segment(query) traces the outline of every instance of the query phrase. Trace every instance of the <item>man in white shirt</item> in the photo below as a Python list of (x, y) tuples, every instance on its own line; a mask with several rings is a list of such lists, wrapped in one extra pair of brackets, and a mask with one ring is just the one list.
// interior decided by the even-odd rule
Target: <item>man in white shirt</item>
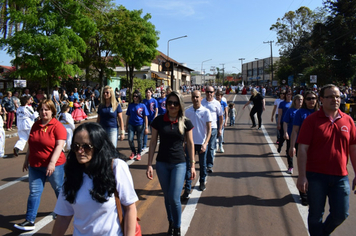
[[(200, 176), (199, 180), (200, 184), (199, 189), (203, 192), (206, 188), (205, 184), (206, 174), (207, 176), (206, 164), (207, 148), (211, 133), (211, 126), (212, 118), (209, 110), (203, 106), (201, 104), (202, 99), (200, 91), (196, 90), (192, 93), (191, 98), (193, 106), (189, 108), (185, 111), (185, 116), (190, 119), (194, 126), (193, 133), (193, 139), (195, 148), (195, 152), (198, 152), (199, 160), (200, 172)], [(189, 156), (187, 151), (186, 153), (187, 169), (186, 175), (186, 179), (185, 190), (182, 196), (182, 200), (188, 200), (191, 190), (191, 184), (192, 180), (190, 179), (191, 175), (190, 169), (191, 165)]]
[[(212, 117), (212, 126), (211, 124), (212, 129), (211, 136), (208, 144), (207, 159), (207, 170), (208, 174), (213, 172), (212, 168), (213, 168), (215, 152), (214, 151), (216, 148), (216, 139), (220, 136), (222, 132), (223, 118), (223, 110), (222, 110), (220, 102), (219, 102), (215, 99), (214, 98), (214, 88), (211, 86), (207, 86), (206, 91), (206, 96), (207, 97), (202, 100), (201, 104), (208, 109), (209, 109)], [(218, 128), (217, 121), (217, 117), (219, 117), (219, 124), (220, 122), (219, 129)]]

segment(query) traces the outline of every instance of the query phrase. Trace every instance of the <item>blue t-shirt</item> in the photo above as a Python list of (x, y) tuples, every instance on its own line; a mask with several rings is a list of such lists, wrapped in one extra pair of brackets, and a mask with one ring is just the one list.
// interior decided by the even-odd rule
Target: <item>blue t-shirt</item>
[(160, 98), (162, 97), (158, 98), (157, 103), (158, 101), (158, 114), (161, 115), (165, 114), (166, 112), (166, 97), (162, 98)]
[(79, 99), (79, 95), (76, 91), (73, 95), (75, 99), (76, 98), (78, 101)]
[(148, 118), (148, 122), (150, 122), (155, 118), (155, 114), (156, 110), (154, 109), (158, 109), (158, 104), (156, 99), (155, 98), (151, 98), (150, 100), (145, 99), (143, 100), (143, 104), (145, 104), (149, 114), (147, 117)]
[(117, 119), (118, 113), (122, 113), (122, 109), (120, 104), (119, 103), (115, 111), (113, 111), (112, 106), (106, 107), (106, 106), (101, 104), (98, 109), (98, 114), (100, 117), (100, 125), (104, 128), (118, 128), (118, 124)]
[(293, 127), (293, 122), (295, 115), (298, 110), (299, 109), (293, 108), (289, 108), (284, 115), (283, 118), (282, 122), (286, 122), (288, 125), (287, 132), (290, 137)]
[(281, 116), (281, 121), (283, 124), (282, 120), (283, 122), (284, 115), (288, 109), (289, 109), (292, 104), (292, 101), (288, 102), (286, 101), (282, 101), (279, 105), (278, 109), (282, 109), (282, 113), (278, 115)]
[(303, 122), (306, 118), (308, 116), (314, 112), (314, 109), (308, 109), (302, 108), (300, 109), (299, 109), (295, 115), (293, 123), (293, 125), (301, 127), (301, 126)]
[[(226, 119), (225, 114), (225, 108), (228, 106), (226, 102), (222, 100), (221, 101), (220, 103), (222, 108), (223, 114), (223, 119), (225, 120)], [(217, 120), (219, 121), (219, 116), (217, 116)]]
[(128, 107), (126, 113), (127, 116), (130, 116), (129, 120), (129, 124), (133, 126), (139, 126), (144, 124), (144, 116), (148, 116), (149, 113), (146, 107), (143, 103), (137, 103), (139, 104), (134, 103), (130, 103)]
[(69, 95), (68, 98), (69, 101), (72, 102), (74, 101), (74, 96), (73, 95)]

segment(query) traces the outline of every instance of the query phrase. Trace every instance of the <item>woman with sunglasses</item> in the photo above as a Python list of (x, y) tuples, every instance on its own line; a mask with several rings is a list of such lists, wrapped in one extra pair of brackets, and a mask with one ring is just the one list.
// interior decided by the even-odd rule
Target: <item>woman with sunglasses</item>
[[(143, 134), (148, 134), (148, 117), (149, 113), (146, 107), (142, 102), (141, 93), (136, 89), (133, 94), (133, 103), (130, 103), (127, 109), (126, 114), (127, 115), (126, 122), (126, 130), (128, 133), (128, 141), (132, 152), (129, 158), (131, 160), (136, 157), (137, 162), (141, 160), (141, 156), (143, 139)], [(134, 136), (136, 132), (138, 146), (137, 153), (134, 143)]]
[(101, 98), (101, 103), (98, 108), (98, 112), (97, 121), (104, 129), (107, 133), (115, 148), (117, 147), (119, 126), (120, 124), (121, 131), (120, 138), (121, 142), (124, 138), (125, 134), (124, 124), (122, 116), (122, 109), (120, 103), (117, 102), (114, 91), (110, 86), (105, 86), (102, 93)]
[(49, 98), (41, 102), (38, 108), (40, 120), (34, 123), (31, 129), (28, 142), (28, 149), (23, 166), (23, 171), (28, 170), (29, 174), (29, 186), (30, 192), (27, 203), (27, 209), (25, 221), (19, 224), (15, 224), (15, 228), (22, 230), (35, 230), (35, 221), (43, 190), (47, 177), (57, 197), (58, 196), (63, 183), (64, 175), (64, 163), (66, 162), (66, 158), (62, 150), (67, 137), (67, 133), (65, 127), (55, 118), (57, 113), (54, 103)]
[(186, 171), (186, 164), (184, 148), (184, 141), (186, 141), (187, 148), (189, 155), (191, 158), (191, 179), (195, 178), (194, 144), (193, 141), (192, 132), (193, 126), (191, 121), (184, 116), (184, 104), (182, 96), (173, 90), (167, 97), (166, 105), (167, 111), (164, 115), (159, 116), (153, 120), (151, 125), (152, 129), (152, 133), (149, 151), (148, 164), (146, 175), (151, 181), (153, 178), (153, 168), (152, 166), (153, 158), (157, 144), (158, 135), (160, 139), (159, 149), (156, 161), (156, 170), (158, 178), (164, 194), (165, 204), (169, 224), (168, 236), (176, 236), (180, 235), (181, 217), (181, 204), (180, 197), (184, 182)]
[[(296, 151), (298, 148), (298, 143), (296, 143), (296, 142), (300, 128), (302, 124), (307, 117), (308, 116), (314, 112), (319, 110), (319, 106), (318, 97), (316, 93), (316, 92), (310, 90), (305, 92), (302, 107), (296, 113), (293, 121), (293, 125), (292, 132), (290, 136), (290, 147), (288, 151), (290, 153), (288, 153), (290, 157), (294, 157), (296, 155)], [(300, 194), (302, 205), (308, 205), (307, 196), (305, 193), (300, 193)]]
[(73, 217), (74, 235), (123, 235), (123, 231), (118, 219), (118, 215), (114, 193), (117, 191), (124, 213), (124, 229), (125, 235), (134, 235), (135, 233), (137, 212), (135, 203), (138, 199), (134, 189), (132, 177), (127, 164), (122, 160), (118, 159), (117, 153), (115, 148), (104, 129), (99, 124), (92, 122), (88, 122), (77, 127), (74, 133), (71, 151), (69, 152), (67, 164), (65, 166), (65, 180), (54, 211), (57, 215), (52, 232), (53, 236), (64, 235)]

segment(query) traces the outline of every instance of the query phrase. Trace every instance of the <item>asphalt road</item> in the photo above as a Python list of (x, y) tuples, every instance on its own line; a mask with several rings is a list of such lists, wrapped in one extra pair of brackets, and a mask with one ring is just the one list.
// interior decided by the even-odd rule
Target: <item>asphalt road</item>
[[(217, 153), (214, 166), (214, 172), (207, 177), (207, 188), (203, 193), (194, 188), (190, 200), (183, 204), (182, 227), (183, 235), (234, 236), (238, 235), (247, 236), (260, 236), (265, 235), (278, 236), (307, 235), (306, 220), (308, 208), (299, 204), (298, 193), (295, 186), (297, 178), (296, 158), (294, 159), (295, 167), (293, 176), (286, 174), (287, 161), (284, 155), (285, 147), (279, 155), (274, 144), (276, 140), (275, 123), (270, 121), (274, 98), (266, 98), (266, 110), (263, 114), (263, 130), (250, 129), (249, 108), (242, 110), (243, 105), (248, 99), (247, 95), (226, 95), (228, 102), (234, 101), (238, 114), (235, 127), (226, 127), (225, 136), (224, 153)], [(6, 152), (10, 158), (0, 159), (0, 235), (18, 235), (22, 232), (14, 228), (12, 224), (22, 222), (25, 216), (28, 193), (28, 185), (27, 172), (22, 172), (22, 166), (25, 155), (24, 151), (16, 158), (12, 156), (12, 149), (18, 137), (6, 138)], [(145, 176), (148, 155), (144, 153), (140, 162), (128, 161), (138, 196), (137, 208), (143, 235), (150, 235), (161, 236), (165, 235), (168, 227), (162, 192), (156, 174), (151, 182)], [(56, 201), (55, 194), (47, 182), (42, 198), (36, 221), (36, 231), (21, 235), (50, 235), (53, 226), (52, 213)], [(354, 222), (356, 222), (356, 195), (350, 194), (350, 216), (341, 226), (336, 229), (333, 235), (341, 236), (354, 234)], [(118, 148), (123, 155), (129, 156), (130, 152), (127, 140), (118, 142)], [(191, 106), (190, 97), (185, 96), (186, 106)], [(349, 163), (350, 179), (354, 178), (354, 173)], [(67, 235), (72, 235), (72, 227), (67, 230)]]

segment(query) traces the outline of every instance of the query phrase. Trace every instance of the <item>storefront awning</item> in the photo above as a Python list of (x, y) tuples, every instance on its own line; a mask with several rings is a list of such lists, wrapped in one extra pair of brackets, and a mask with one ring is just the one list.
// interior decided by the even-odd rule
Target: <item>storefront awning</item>
[(151, 71), (151, 78), (157, 79), (164, 80), (168, 79), (168, 76), (166, 74), (159, 72)]

